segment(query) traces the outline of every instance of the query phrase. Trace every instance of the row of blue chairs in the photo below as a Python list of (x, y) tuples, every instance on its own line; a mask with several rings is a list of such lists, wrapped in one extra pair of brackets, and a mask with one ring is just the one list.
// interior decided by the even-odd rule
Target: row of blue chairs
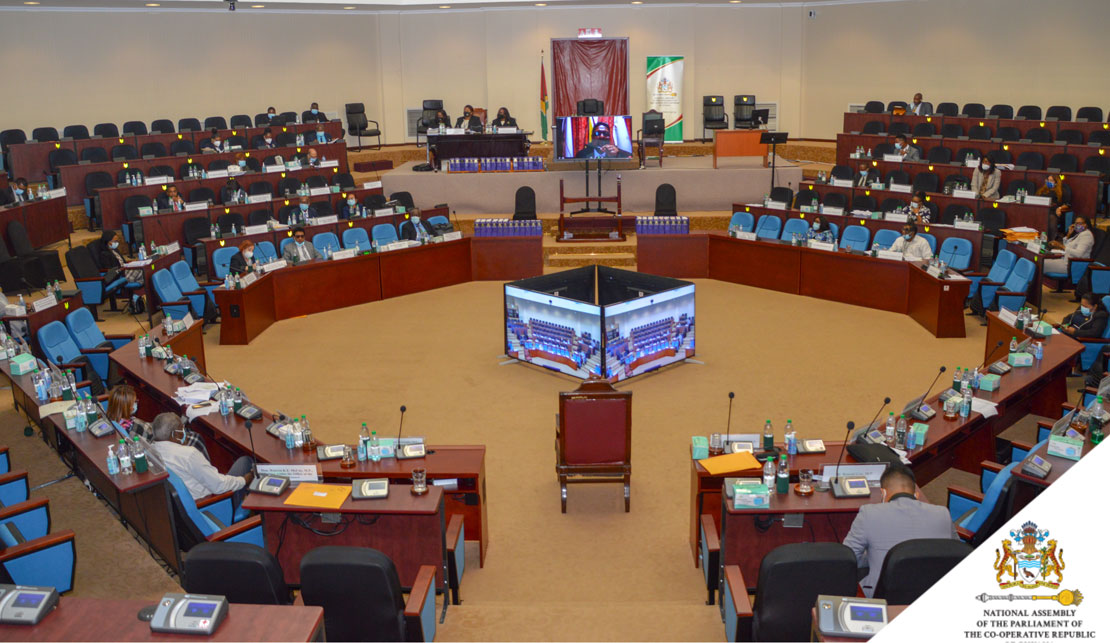
[(75, 535), (72, 530), (63, 530), (52, 533), (48, 498), (29, 499), (29, 486), (26, 471), (11, 471), (8, 447), (0, 447), (0, 583), (55, 587), (60, 593), (72, 590), (76, 562)]
[(968, 302), (979, 293), (984, 310), (992, 309), (996, 304), (998, 309), (1018, 310), (1024, 307), (1030, 285), (1035, 276), (1036, 268), (1034, 262), (1024, 258), (1019, 259), (1011, 250), (999, 250), (988, 273), (974, 272), (965, 273), (966, 277), (971, 280)]
[[(790, 240), (794, 234), (805, 234), (810, 228), (812, 222), (806, 219), (796, 218), (787, 219), (785, 225), (779, 217), (772, 215), (763, 215), (756, 221), (750, 212), (735, 212), (730, 219), (729, 228), (737, 226), (743, 231), (755, 233), (758, 238), (773, 240)], [(841, 247), (862, 252), (870, 251), (872, 243), (877, 243), (882, 249), (889, 249), (901, 234), (897, 230), (889, 229), (877, 230), (872, 240), (870, 229), (864, 226), (846, 226), (842, 235), (837, 224), (830, 222), (830, 229), (839, 240)], [(952, 236), (942, 243), (938, 255), (936, 238), (933, 234), (918, 232), (930, 245), (933, 253), (955, 270), (969, 270), (973, 247), (969, 240)]]

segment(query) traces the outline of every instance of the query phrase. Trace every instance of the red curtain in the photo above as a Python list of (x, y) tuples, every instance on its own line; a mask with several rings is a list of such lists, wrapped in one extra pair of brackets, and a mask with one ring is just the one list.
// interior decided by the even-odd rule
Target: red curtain
[(629, 115), (628, 84), (628, 40), (624, 38), (614, 39), (552, 39), (554, 107), (554, 117), (576, 115), (577, 101), (592, 98), (603, 100), (606, 115)]

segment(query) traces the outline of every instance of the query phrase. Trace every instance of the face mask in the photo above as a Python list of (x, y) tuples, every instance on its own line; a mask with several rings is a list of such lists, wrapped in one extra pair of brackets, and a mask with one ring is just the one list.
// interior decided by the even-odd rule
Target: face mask
[(302, 247), (305, 245), (305, 241), (303, 240), (297, 240), (296, 243), (298, 247)]
[(319, 110), (314, 108), (309, 111), (314, 115), (317, 115)]
[(14, 193), (18, 196), (22, 196), (24, 194), (24, 190), (19, 188), (15, 188), (17, 189), (14, 189)]
[(357, 203), (356, 199), (348, 199), (347, 203), (350, 207), (354, 207)]
[(913, 237), (913, 235), (908, 233), (904, 233), (902, 236), (905, 241), (911, 241)]
[(1083, 316), (1087, 316), (1090, 315), (1091, 311), (1090, 307), (1084, 306), (1080, 306), (1080, 310)]
[(244, 259), (248, 262), (252, 260), (253, 256), (253, 251), (249, 250), (243, 252)]
[(1081, 232), (1085, 230), (1086, 226), (1082, 224), (1075, 224), (1075, 232)]
[(1046, 181), (1046, 187), (1051, 188), (1053, 188), (1055, 185), (1054, 181), (1050, 180)]
[(117, 241), (113, 241), (108, 244), (110, 249), (116, 249), (119, 245)]
[(239, 167), (244, 168), (246, 167), (246, 161), (244, 160), (239, 160), (238, 163)]
[(817, 230), (819, 229), (819, 222), (814, 221), (812, 224), (812, 229), (816, 231)]
[(414, 225), (419, 225), (419, 224), (421, 220), (419, 216), (412, 216), (411, 219)]
[(920, 209), (922, 204), (918, 202), (911, 202), (911, 209), (915, 211), (919, 210)]
[(136, 414), (138, 409), (138, 405), (137, 402), (133, 404), (131, 410), (131, 415), (135, 415)]
[(980, 168), (983, 172), (987, 172), (991, 170), (991, 166), (988, 164), (981, 164)]
[(902, 144), (900, 143), (895, 143), (894, 146), (895, 150), (901, 150), (902, 148)]
[(307, 211), (309, 206), (307, 205), (309, 204), (300, 204), (299, 206), (301, 211)]
[(219, 139), (213, 139), (213, 144), (218, 146), (219, 145), (223, 142)]
[(267, 113), (267, 117), (270, 119), (274, 118), (277, 115), (274, 113)]

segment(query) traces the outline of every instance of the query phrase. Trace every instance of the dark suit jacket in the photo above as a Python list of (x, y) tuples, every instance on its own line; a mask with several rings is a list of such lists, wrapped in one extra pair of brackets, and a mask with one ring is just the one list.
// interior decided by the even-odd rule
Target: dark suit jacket
[(342, 208), (340, 217), (344, 219), (348, 219), (356, 217), (361, 206), (361, 204), (356, 204), (353, 208), (344, 201)]
[(474, 131), (482, 131), (482, 125), (479, 117), (475, 115), (471, 115), (468, 122), (464, 122), (465, 116), (460, 116), (457, 120), (456, 118), (455, 128), (464, 128)]
[[(169, 196), (166, 193), (162, 193), (156, 196), (155, 201), (158, 210), (166, 210), (171, 209), (171, 204)], [(182, 197), (181, 204), (181, 208), (184, 209), (185, 200)]]
[(495, 119), (491, 124), (498, 127), (518, 127), (516, 119), (514, 117), (510, 117), (503, 121), (500, 119)]
[(256, 149), (272, 149), (277, 147), (276, 142), (276, 138), (272, 139), (271, 143), (267, 145), (262, 135), (257, 135), (252, 138), (251, 148)]
[(220, 203), (228, 203), (236, 191), (242, 191), (246, 195), (246, 191), (236, 183), (233, 187), (226, 184), (220, 189), (220, 196), (221, 200)]
[(229, 274), (244, 274), (249, 271), (247, 264), (241, 252), (239, 252), (232, 256), (229, 266)]
[[(402, 223), (400, 227), (400, 235), (402, 239), (409, 240), (416, 240), (417, 238), (416, 231), (411, 220), (407, 220)], [(427, 221), (422, 219), (420, 223), (430, 237), (435, 235), (431, 226)]]

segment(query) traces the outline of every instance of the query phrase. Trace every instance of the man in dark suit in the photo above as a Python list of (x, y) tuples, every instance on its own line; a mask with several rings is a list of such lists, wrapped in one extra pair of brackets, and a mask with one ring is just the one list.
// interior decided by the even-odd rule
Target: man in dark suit
[(164, 192), (156, 196), (155, 201), (156, 206), (159, 211), (165, 210), (180, 211), (184, 211), (185, 202), (179, 193), (178, 188), (174, 185), (170, 184)]
[(272, 128), (267, 127), (261, 135), (256, 135), (252, 140), (252, 148), (257, 149), (273, 149), (277, 147), (276, 143), (274, 139)]
[(872, 182), (881, 181), (881, 176), (879, 170), (866, 162), (860, 162), (859, 171), (854, 182), (856, 187), (869, 187)]
[(474, 115), (472, 105), (466, 105), (462, 116), (457, 119), (455, 124), (455, 128), (465, 128), (471, 131), (482, 132), (482, 124), (480, 118)]
[(228, 178), (225, 184), (220, 190), (220, 203), (224, 204), (239, 203), (246, 203), (246, 193), (234, 178)]
[(239, 247), (239, 253), (232, 256), (229, 265), (229, 273), (237, 275), (246, 274), (252, 270), (254, 259), (254, 242), (248, 239), (243, 241)]
[(883, 503), (862, 505), (843, 543), (856, 554), (859, 567), (869, 571), (860, 584), (867, 598), (872, 596), (887, 553), (894, 546), (906, 540), (926, 538), (957, 539), (957, 533), (948, 511), (943, 507), (918, 500), (916, 494), (916, 483), (913, 472), (903, 465), (897, 463), (889, 466), (880, 479)]
[(26, 179), (21, 177), (16, 179), (9, 187), (0, 192), (0, 205), (13, 205), (28, 201), (31, 199)]
[(403, 239), (420, 241), (422, 243), (429, 241), (434, 235), (434, 231), (427, 221), (422, 220), (421, 211), (419, 208), (414, 208), (410, 213), (410, 217), (408, 221), (403, 222), (400, 227), (400, 235)]
[(575, 154), (575, 158), (630, 158), (632, 153), (619, 149), (612, 141), (611, 127), (605, 122), (598, 122), (592, 127), (591, 140), (587, 143)]

